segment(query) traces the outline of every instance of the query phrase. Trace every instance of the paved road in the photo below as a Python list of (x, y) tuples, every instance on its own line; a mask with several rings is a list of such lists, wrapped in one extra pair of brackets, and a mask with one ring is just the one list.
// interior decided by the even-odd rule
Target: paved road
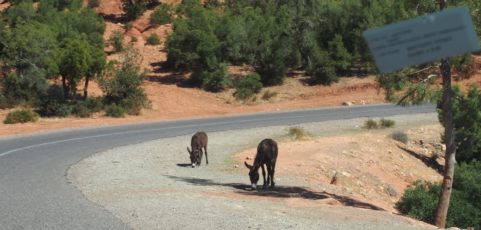
[(103, 151), (119, 146), (133, 144), (151, 140), (189, 134), (197, 130), (214, 131), (283, 125), (290, 125), (303, 123), (364, 117), (383, 117), (393, 115), (415, 113), (428, 113), (436, 111), (433, 105), (428, 105), (409, 107), (398, 107), (391, 105), (376, 105), (372, 106), (360, 106), (268, 113), (260, 113), (237, 116), (222, 116), (203, 119), (185, 120), (83, 129), (67, 130), (63, 131), (4, 138), (0, 139), (0, 229), (128, 229), (128, 227), (113, 215), (97, 205), (86, 200), (65, 178), (65, 174), (69, 166), (94, 153)]

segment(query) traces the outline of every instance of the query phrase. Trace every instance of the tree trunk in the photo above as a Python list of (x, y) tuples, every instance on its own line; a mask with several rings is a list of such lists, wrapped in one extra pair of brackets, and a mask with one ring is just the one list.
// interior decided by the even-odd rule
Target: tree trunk
[[(451, 71), (451, 68), (448, 59), (443, 59), (441, 63), (441, 71), (443, 79), (442, 115), (443, 123), (445, 130), (444, 132), (446, 149), (445, 154), (445, 163), (442, 187), (435, 218), (435, 225), (440, 228), (445, 228), (452, 189), (454, 173), (456, 148), (454, 137), (454, 129), (452, 105)], [(446, 0), (437, 0), (440, 6), (440, 11), (446, 8)]]
[(87, 74), (85, 78), (84, 91), (83, 99), (86, 99), (88, 96), (88, 86), (90, 78), (91, 77)]
[(452, 109), (452, 96), (450, 66), (448, 60), (444, 58), (441, 65), (441, 71), (443, 75), (443, 80), (442, 117), (445, 130), (444, 132), (446, 149), (445, 154), (445, 163), (442, 187), (435, 219), (435, 225), (440, 228), (444, 228), (445, 227), (452, 189), (453, 180), (455, 164), (455, 158), (456, 148), (454, 138), (454, 129)]
[(66, 81), (66, 77), (64, 76), (62, 76), (62, 85), (64, 93), (64, 99), (67, 100), (69, 99), (69, 89)]

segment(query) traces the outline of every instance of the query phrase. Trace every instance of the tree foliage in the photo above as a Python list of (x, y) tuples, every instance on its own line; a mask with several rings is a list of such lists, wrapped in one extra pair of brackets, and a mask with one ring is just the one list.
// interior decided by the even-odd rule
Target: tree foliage
[[(449, 207), (446, 227), (450, 227), (454, 226), (463, 228), (472, 227), (476, 229), (481, 228), (481, 206), (479, 202), (481, 191), (481, 162), (477, 161), (473, 161), (470, 163), (462, 163), (456, 168), (454, 176), (453, 191), (450, 208)], [(438, 202), (441, 185), (436, 183), (417, 181), (405, 191), (404, 195), (396, 205), (396, 207), (401, 213), (429, 223), (434, 223), (434, 217)]]
[[(104, 68), (106, 56), (103, 51), (104, 45), (103, 35), (105, 28), (103, 20), (94, 10), (81, 8), (82, 0), (38, 0), (34, 8), (33, 1), (25, 0), (12, 2), (12, 4), (0, 18), (0, 30), (1, 43), (0, 65), (2, 74), (9, 77), (3, 79), (1, 87), (5, 100), (9, 101), (10, 106), (27, 103), (33, 106), (43, 106), (48, 94), (49, 84), (47, 80), (60, 77), (65, 84), (63, 84), (64, 99), (75, 99), (78, 81), (85, 80), (84, 94), (86, 97), (88, 81), (100, 73)], [(68, 103), (65, 101), (58, 101), (55, 103)]]

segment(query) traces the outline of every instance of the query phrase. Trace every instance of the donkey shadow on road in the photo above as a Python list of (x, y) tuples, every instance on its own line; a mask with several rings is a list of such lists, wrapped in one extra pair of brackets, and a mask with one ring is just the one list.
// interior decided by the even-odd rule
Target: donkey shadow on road
[(336, 200), (345, 206), (375, 210), (384, 211), (384, 209), (371, 204), (360, 201), (350, 197), (324, 192), (319, 192), (313, 191), (305, 187), (293, 186), (277, 186), (274, 188), (255, 190), (251, 190), (250, 184), (232, 183), (220, 183), (209, 179), (205, 179), (188, 177), (181, 177), (169, 175), (163, 175), (169, 178), (175, 180), (198, 186), (216, 186), (232, 188), (235, 193), (251, 196), (283, 198), (301, 198), (309, 200), (320, 200), (330, 198)]

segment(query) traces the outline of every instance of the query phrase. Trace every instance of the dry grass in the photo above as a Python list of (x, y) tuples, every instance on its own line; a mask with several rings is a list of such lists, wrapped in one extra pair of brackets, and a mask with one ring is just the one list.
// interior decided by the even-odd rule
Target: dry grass
[(268, 101), (277, 96), (278, 93), (274, 91), (272, 91), (268, 90), (264, 92), (262, 96), (262, 100)]
[(312, 135), (301, 127), (290, 127), (288, 133), (289, 136), (294, 140), (308, 140), (310, 139)]

